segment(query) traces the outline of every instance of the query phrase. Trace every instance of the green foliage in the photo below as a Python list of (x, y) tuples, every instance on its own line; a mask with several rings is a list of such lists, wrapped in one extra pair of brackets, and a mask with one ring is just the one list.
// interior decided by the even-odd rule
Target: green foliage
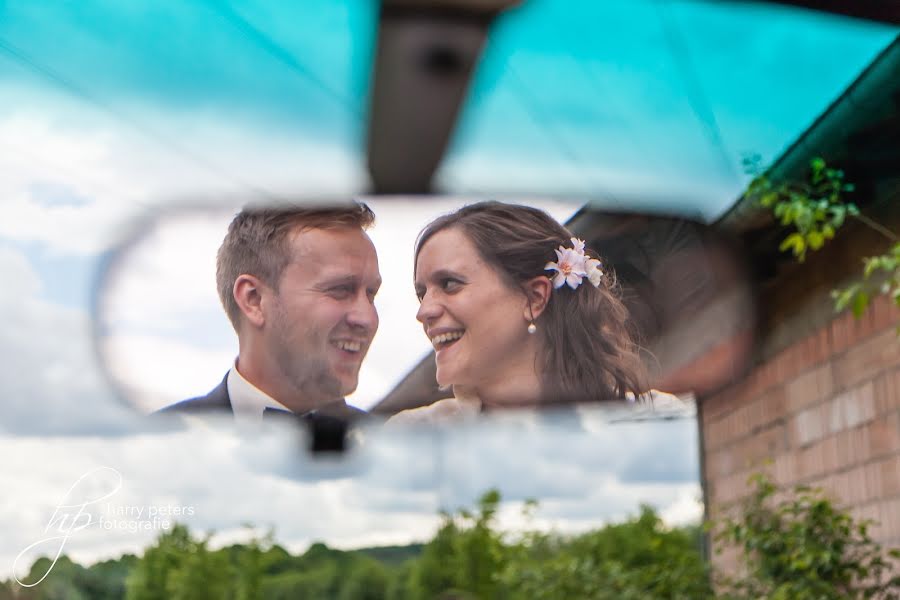
[(372, 559), (363, 559), (356, 563), (353, 569), (342, 585), (338, 600), (383, 600), (387, 594), (390, 578), (386, 567)]
[[(549, 600), (575, 598), (620, 599), (699, 599), (711, 597), (708, 574), (700, 552), (700, 531), (696, 528), (666, 529), (654, 510), (643, 506), (639, 517), (574, 537), (525, 530), (510, 541), (495, 529), (494, 521), (501, 496), (495, 491), (490, 491), (482, 497), (475, 512), (461, 510), (455, 515), (445, 515), (441, 528), (413, 568), (403, 596), (395, 595), (390, 597), (429, 598), (442, 597), (508, 599), (545, 598)], [(526, 503), (523, 516), (527, 519), (535, 507), (534, 503)]]
[(805, 260), (807, 252), (821, 249), (826, 241), (832, 239), (837, 231), (845, 222), (848, 216), (860, 216), (856, 205), (846, 200), (845, 194), (854, 191), (854, 185), (844, 182), (844, 171), (837, 169), (829, 168), (823, 158), (818, 157), (810, 160), (810, 173), (806, 181), (773, 182), (766, 174), (760, 172), (758, 157), (744, 159), (745, 169), (756, 175), (749, 185), (746, 195), (757, 199), (762, 206), (771, 210), (782, 226), (790, 227), (793, 231), (779, 245), (781, 252), (790, 250), (800, 263)]
[(247, 545), (233, 547), (234, 551), (230, 555), (231, 562), (237, 566), (237, 573), (236, 600), (263, 600), (262, 589), (262, 580), (266, 565), (271, 564), (268, 553), (273, 547), (274, 532), (270, 530), (261, 540), (254, 535)]
[(790, 496), (779, 501), (775, 501), (776, 487), (763, 473), (751, 477), (753, 492), (745, 501), (738, 519), (726, 519), (720, 524), (716, 539), (728, 545), (737, 545), (741, 550), (747, 573), (741, 578), (723, 579), (722, 588), (728, 598), (765, 598), (775, 600), (826, 600), (900, 597), (900, 576), (891, 577), (891, 569), (899, 566), (894, 562), (900, 555), (895, 551), (884, 552), (869, 536), (869, 521), (856, 521), (846, 512), (838, 508), (819, 491), (797, 486)]
[(640, 515), (627, 521), (569, 539), (546, 535), (527, 540), (526, 557), (503, 575), (510, 598), (536, 598), (655, 599), (700, 599), (713, 597), (707, 570), (700, 551), (701, 534), (698, 528), (682, 528), (666, 529), (653, 509), (642, 505)]
[(896, 307), (900, 308), (900, 241), (893, 244), (887, 252), (882, 255), (864, 258), (863, 276), (860, 281), (840, 290), (834, 290), (831, 295), (835, 302), (835, 310), (841, 311), (849, 307), (858, 319), (869, 306), (871, 297), (878, 293), (888, 295)]
[[(86, 568), (70, 560), (66, 555), (62, 555), (44, 580), (36, 586), (24, 588), (12, 582), (0, 582), (0, 600), (16, 598), (18, 600), (53, 600), (57, 599), (74, 600), (84, 599), (95, 600), (118, 600), (124, 597), (126, 576), (138, 559), (132, 555), (124, 555), (120, 559), (100, 562)], [(51, 564), (51, 559), (42, 556), (33, 563), (28, 575), (21, 580), (28, 582), (36, 582), (46, 573)]]
[(93, 600), (119, 600), (125, 596), (126, 590), (125, 584), (128, 574), (138, 562), (138, 558), (128, 553), (117, 560), (110, 560), (97, 563), (87, 569), (85, 578), (81, 586), (87, 596)]
[[(66, 555), (61, 555), (43, 582), (33, 587), (21, 589), (17, 597), (29, 600), (86, 600), (90, 598), (82, 587), (87, 578), (87, 569), (74, 562)], [(22, 581), (28, 582), (36, 582), (49, 570), (52, 561), (48, 558), (43, 557), (36, 560), (32, 566), (29, 573)]]
[(799, 262), (803, 262), (808, 251), (814, 251), (823, 247), (826, 241), (831, 240), (849, 217), (855, 218), (891, 241), (892, 245), (884, 254), (863, 259), (864, 266), (861, 281), (831, 292), (836, 312), (850, 308), (857, 319), (867, 310), (873, 296), (880, 294), (889, 295), (896, 307), (900, 308), (900, 240), (896, 234), (865, 217), (854, 203), (847, 201), (846, 194), (854, 192), (854, 185), (844, 181), (844, 171), (829, 167), (821, 156), (811, 159), (809, 174), (806, 181), (773, 182), (761, 169), (759, 156), (744, 158), (745, 170), (755, 175), (745, 195), (758, 201), (760, 205), (771, 210), (782, 226), (789, 227), (791, 231), (782, 241), (779, 248), (783, 252), (790, 251)]
[(387, 546), (372, 548), (362, 549), (354, 551), (355, 554), (373, 559), (386, 565), (393, 566), (401, 565), (412, 559), (417, 558), (422, 552), (425, 544), (411, 544), (403, 546)]
[(205, 539), (192, 542), (186, 555), (179, 566), (171, 575), (168, 582), (169, 597), (173, 600), (226, 600), (232, 598), (232, 569), (224, 552), (213, 552), (208, 549), (209, 534)]
[(176, 523), (171, 529), (160, 534), (155, 544), (145, 550), (144, 555), (126, 581), (126, 600), (167, 600), (169, 596), (170, 579), (183, 564), (194, 545), (187, 527)]
[[(334, 598), (341, 600), (492, 599), (505, 600), (539, 598), (662, 599), (711, 597), (708, 575), (699, 550), (700, 536), (697, 528), (666, 528), (653, 510), (645, 506), (638, 517), (576, 536), (543, 533), (527, 527), (513, 536), (499, 531), (496, 522), (502, 496), (490, 489), (473, 508), (444, 514), (439, 529), (428, 544), (343, 551), (315, 542), (299, 557), (272, 543), (272, 535), (217, 550), (209, 550), (209, 536), (197, 540), (180, 524), (161, 534), (140, 559), (132, 556), (95, 565), (88, 570), (64, 558), (48, 579), (49, 585), (22, 591), (18, 598), (88, 599), (104, 598), (200, 600), (205, 598), (287, 600)], [(119, 585), (118, 595), (105, 596), (93, 593), (103, 587), (84, 578), (92, 570), (100, 577), (108, 577), (109, 590)], [(522, 513), (527, 523), (531, 519), (537, 503), (526, 502)], [(40, 559), (32, 569), (46, 568), (47, 559)]]

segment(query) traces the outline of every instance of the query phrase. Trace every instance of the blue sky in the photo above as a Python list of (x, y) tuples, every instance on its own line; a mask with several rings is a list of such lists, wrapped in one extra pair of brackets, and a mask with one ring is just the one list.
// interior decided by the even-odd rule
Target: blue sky
[[(31, 470), (0, 469), (5, 490), (16, 487), (16, 506), (44, 506), (55, 498), (28, 492), (28, 484), (49, 494), (92, 465), (123, 455), (119, 468), (136, 481), (161, 477), (166, 465), (147, 466), (142, 459), (167, 450), (166, 461), (198, 448), (149, 434), (136, 439), (94, 354), (92, 303), (99, 264), (134, 232), (147, 229), (137, 219), (186, 204), (234, 208), (259, 193), (325, 198), (357, 194), (365, 189), (364, 128), (376, 16), (375, 2), (323, 0), (276, 4), (256, 2), (88, 2), (46, 3), (0, 0), (0, 224), (0, 305), (7, 324), (0, 331), (1, 444), (9, 454), (27, 453)], [(448, 192), (551, 198), (560, 196), (612, 206), (676, 211), (713, 219), (736, 198), (746, 180), (739, 168), (743, 153), (756, 152), (769, 162), (791, 143), (899, 31), (895, 28), (750, 2), (564, 1), (532, 0), (501, 18), (493, 29), (437, 182)], [(545, 473), (565, 472), (566, 478), (540, 478), (546, 497), (575, 496), (580, 482), (599, 480), (587, 503), (557, 506), (554, 524), (582, 523), (587, 510), (605, 519), (649, 499), (689, 514), (697, 493), (695, 427), (690, 421), (661, 434), (641, 428), (640, 461), (608, 460), (588, 441), (547, 463)], [(159, 263), (178, 285), (155, 295), (139, 261), (125, 266), (144, 301), (125, 303), (126, 309), (154, 309), (156, 331), (140, 331), (141, 348), (169, 352), (197, 372), (206, 364), (218, 374), (233, 352), (227, 341), (231, 334), (210, 286), (162, 258), (196, 255), (201, 263), (217, 231), (203, 236), (181, 235), (181, 246), (158, 246)], [(441, 493), (465, 503), (491, 483), (520, 490), (504, 450), (486, 439), (484, 452), (461, 438), (457, 477)], [(398, 203), (377, 241), (383, 261), (406, 268), (421, 214)], [(380, 335), (386, 339), (413, 321), (406, 304), (385, 305)], [(23, 542), (43, 517), (9, 508), (5, 522)], [(438, 502), (425, 502), (414, 519), (407, 511), (408, 536), (426, 536)], [(382, 361), (411, 364), (427, 349), (423, 336), (402, 355), (386, 350)], [(203, 526), (237, 527), (239, 516), (229, 511), (207, 513)], [(205, 484), (184, 476), (173, 496), (188, 497)], [(375, 494), (386, 506), (401, 501), (402, 484)], [(361, 525), (338, 539), (374, 542)], [(416, 449), (393, 454), (399, 474)], [(388, 385), (399, 374), (373, 374), (371, 384)], [(310, 522), (287, 534), (308, 542)], [(404, 244), (392, 242), (394, 227), (405, 227)], [(234, 484), (250, 490), (260, 481), (243, 478)], [(466, 465), (475, 465), (480, 476), (468, 482)], [(100, 541), (88, 555), (99, 556), (109, 548)], [(381, 519), (374, 507), (362, 521)], [(562, 219), (576, 204), (557, 208)], [(404, 272), (395, 286), (407, 286)], [(230, 467), (223, 460), (217, 478)]]

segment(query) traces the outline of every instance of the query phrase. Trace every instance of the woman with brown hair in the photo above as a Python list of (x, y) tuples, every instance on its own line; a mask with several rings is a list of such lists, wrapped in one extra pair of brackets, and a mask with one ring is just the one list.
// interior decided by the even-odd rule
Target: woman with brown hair
[(641, 359), (626, 327), (627, 310), (617, 296), (612, 272), (564, 227), (538, 208), (490, 201), (469, 205), (433, 221), (420, 233), (415, 250), (415, 289), (421, 304), (417, 316), (434, 347), (438, 384), (443, 388), (453, 388), (455, 398), (402, 413), (401, 421), (431, 420), (450, 413), (483, 411), (495, 408), (589, 401), (610, 401), (635, 398), (645, 391)]

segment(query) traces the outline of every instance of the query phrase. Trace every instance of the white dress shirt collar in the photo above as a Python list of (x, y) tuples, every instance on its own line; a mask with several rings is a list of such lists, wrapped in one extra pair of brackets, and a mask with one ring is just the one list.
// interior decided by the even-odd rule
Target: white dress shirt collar
[(238, 372), (236, 360), (227, 377), (227, 389), (234, 415), (235, 421), (242, 424), (257, 425), (262, 424), (263, 412), (267, 407), (290, 412), (288, 408), (265, 393), (248, 381)]

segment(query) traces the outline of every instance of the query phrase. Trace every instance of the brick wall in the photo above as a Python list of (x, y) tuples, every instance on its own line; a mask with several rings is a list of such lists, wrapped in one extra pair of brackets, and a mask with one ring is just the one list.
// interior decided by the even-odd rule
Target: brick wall
[[(824, 488), (841, 506), (850, 508), (855, 515), (880, 521), (872, 530), (873, 537), (888, 546), (900, 546), (900, 341), (896, 329), (900, 314), (885, 297), (878, 297), (860, 321), (848, 313), (834, 318), (763, 360), (745, 378), (699, 403), (703, 449), (703, 473), (708, 517), (715, 518), (731, 508), (748, 492), (747, 476), (765, 467), (779, 485), (807, 484)], [(735, 559), (734, 553), (712, 554), (715, 568), (730, 569)]]

